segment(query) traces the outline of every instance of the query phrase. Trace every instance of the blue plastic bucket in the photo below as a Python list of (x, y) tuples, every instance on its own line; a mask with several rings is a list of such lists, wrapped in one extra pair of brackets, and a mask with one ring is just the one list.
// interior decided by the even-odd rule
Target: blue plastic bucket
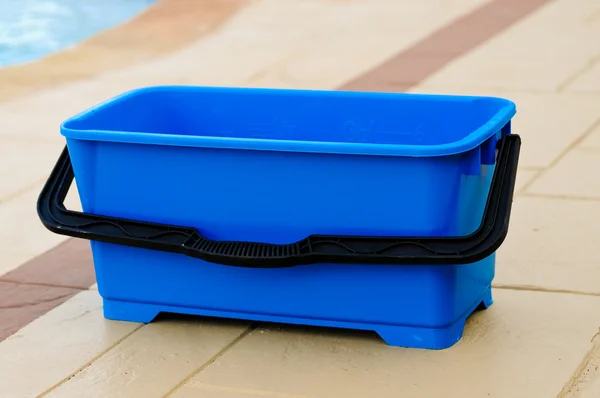
[[(392, 345), (427, 348), (445, 348), (460, 340), (467, 316), (478, 307), (491, 305), (491, 284), (494, 274), (494, 253), (506, 234), (518, 157), (518, 136), (510, 135), (510, 121), (516, 111), (513, 102), (498, 98), (350, 92), (191, 87), (150, 87), (126, 93), (66, 120), (60, 129), (68, 145), (41, 195), (38, 208), (43, 223), (54, 232), (91, 239), (99, 292), (103, 298), (106, 318), (149, 323), (159, 312), (167, 312), (373, 330)], [(84, 214), (66, 211), (61, 204), (74, 171)], [(503, 145), (506, 161), (495, 177), (498, 144), (512, 139), (513, 146)], [(492, 183), (503, 194), (489, 194)]]

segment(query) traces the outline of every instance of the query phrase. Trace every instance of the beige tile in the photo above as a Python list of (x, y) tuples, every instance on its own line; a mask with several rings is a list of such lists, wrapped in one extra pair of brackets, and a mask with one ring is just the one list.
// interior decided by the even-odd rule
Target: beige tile
[[(573, 35), (580, 33), (580, 31), (592, 30), (596, 27), (590, 26), (589, 21), (593, 14), (598, 11), (598, 3), (594, 0), (554, 0), (548, 2), (535, 13), (527, 19), (522, 21), (519, 26), (515, 26), (515, 31), (509, 32), (508, 39), (511, 35), (514, 40), (525, 39), (535, 41), (551, 46), (558, 46), (567, 51), (577, 51), (577, 48), (585, 48), (585, 46), (597, 46), (600, 45), (589, 38), (582, 37), (584, 43), (553, 43), (557, 41), (565, 40), (565, 34)], [(530, 52), (539, 52), (548, 51), (545, 45), (530, 48)], [(528, 38), (519, 37), (518, 34), (526, 32), (534, 37)], [(511, 43), (506, 42), (507, 50)]]
[(599, 28), (600, 28), (600, 8), (595, 8), (593, 12), (592, 12), (587, 15), (586, 22), (594, 25)]
[[(485, 62), (483, 58), (494, 53), (507, 61), (510, 54), (514, 57), (512, 65), (517, 66), (524, 62), (547, 62), (545, 70), (556, 72), (564, 69), (565, 66), (574, 66), (583, 67), (589, 59), (595, 56), (600, 49), (600, 44), (591, 38), (600, 32), (599, 28), (584, 23), (584, 15), (565, 17), (564, 12), (579, 12), (573, 4), (576, 0), (555, 0), (547, 7), (543, 7), (529, 17), (521, 21), (493, 38), (483, 46), (466, 57), (478, 58)], [(488, 59), (488, 64), (493, 64), (496, 59)], [(529, 70), (526, 70), (527, 77), (532, 77)], [(567, 6), (562, 10), (558, 10), (558, 6)], [(510, 67), (509, 63), (501, 64), (506, 67)], [(491, 79), (487, 84), (494, 83)], [(536, 87), (541, 89), (550, 87)]]
[(264, 398), (319, 398), (314, 396), (309, 396), (302, 394), (293, 394), (264, 390), (244, 389), (200, 383), (194, 383), (193, 389), (185, 387), (178, 390), (171, 396), (168, 398)]
[(541, 195), (550, 195), (571, 196), (591, 198), (596, 198), (600, 199), (600, 180), (597, 173), (598, 168), (600, 165), (600, 150), (592, 149), (573, 149), (554, 166), (541, 175), (525, 192)]
[(501, 91), (494, 89), (470, 88), (462, 84), (432, 85), (425, 83), (415, 88), (410, 92), (461, 95), (477, 95), (507, 98), (516, 104), (517, 112), (513, 120), (513, 132), (522, 136), (522, 144), (519, 165), (523, 167), (545, 168), (590, 129), (598, 120), (600, 113), (597, 102), (587, 97), (563, 94), (526, 93), (515, 91)]
[(119, 398), (117, 397), (162, 397), (189, 375), (208, 361), (243, 333), (249, 327), (247, 323), (216, 320), (190, 319), (159, 321), (146, 325), (129, 338), (94, 362), (88, 367), (67, 382), (48, 394), (48, 398), (87, 396)]
[[(430, 0), (417, 2), (383, 2), (367, 1), (347, 2), (335, 5), (330, 2), (336, 13), (343, 13), (344, 19), (337, 19), (328, 32), (319, 34), (315, 32), (313, 38), (281, 61), (269, 66), (253, 76), (246, 84), (252, 86), (265, 86), (309, 88), (337, 87), (369, 69), (386, 61), (400, 51), (409, 47), (428, 35), (436, 27), (440, 27), (483, 4), (481, 0), (463, 0), (450, 3)], [(427, 18), (427, 25), (421, 22)]]
[[(454, 62), (435, 75), (428, 79), (427, 83), (433, 85), (441, 84), (454, 81), (461, 82), (465, 87), (474, 88), (496, 89), (500, 87), (515, 90), (537, 90), (547, 92), (552, 92), (581, 68), (587, 61), (585, 57), (571, 58), (565, 58), (564, 62), (554, 63), (555, 59), (549, 57), (536, 59), (525, 57), (518, 58), (513, 55), (491, 55), (492, 50), (481, 53), (474, 50), (475, 55)], [(546, 66), (552, 64), (551, 68)]]
[[(535, 33), (509, 29), (481, 47), (458, 59), (427, 79), (425, 83), (432, 86), (440, 86), (459, 81), (461, 86), (474, 90), (497, 90), (526, 91), (552, 93), (575, 75), (581, 72), (600, 48), (582, 48), (572, 43), (590, 43), (590, 33), (579, 33), (575, 35), (566, 35), (561, 39), (556, 39), (538, 37), (551, 31), (544, 29)], [(527, 43), (528, 40), (546, 43), (543, 45)], [(515, 41), (517, 35), (527, 38)], [(560, 46), (550, 45), (549, 43), (560, 44)]]
[(579, 147), (585, 148), (589, 148), (600, 149), (600, 124), (580, 143)]
[(64, 145), (50, 143), (38, 142), (34, 140), (11, 140), (3, 139), (0, 148), (0, 194), (0, 203), (43, 180), (51, 171), (59, 156)]
[(0, 277), (18, 267), (34, 257), (33, 255), (24, 253), (20, 253), (8, 252), (0, 251)]
[[(595, 398), (600, 397), (600, 377), (596, 377), (596, 378), (586, 385), (580, 387), (580, 389), (576, 390), (579, 395), (573, 395), (573, 397), (588, 398)], [(571, 398), (571, 396), (567, 396), (566, 398)], [(595, 365), (598, 366), (598, 364)]]
[(62, 380), (76, 373), (79, 369), (116, 344), (138, 328), (140, 324), (110, 321), (105, 320), (102, 315), (100, 296), (94, 291), (84, 291), (35, 321), (0, 343), (0, 397), (36, 397)]
[(586, 24), (596, 20), (596, 18), (600, 17), (600, 8), (598, 3), (594, 0), (573, 0), (572, 2), (568, 1), (563, 1), (556, 6), (551, 8), (554, 18), (553, 22), (558, 23), (565, 20), (576, 24)]
[[(596, 378), (592, 383), (592, 384), (585, 386), (583, 390), (582, 389), (580, 393), (579, 391), (577, 392), (581, 395), (575, 396), (575, 395), (572, 397), (589, 398), (596, 398), (600, 396), (600, 378)], [(569, 396), (565, 397), (568, 398), (572, 398)]]
[(600, 35), (600, 29), (590, 24), (585, 24), (585, 19), (595, 6), (587, 0), (558, 0), (549, 3), (528, 17), (523, 19), (431, 77), (428, 82), (435, 84), (456, 81), (467, 87), (491, 88), (498, 87), (527, 90), (538, 90), (552, 92), (588, 64), (591, 58), (600, 52), (600, 41), (591, 39)]
[(228, 389), (233, 392), (256, 391), (255, 396), (290, 397), (396, 397), (400, 395), (410, 397), (485, 397), (510, 398), (555, 397), (591, 347), (590, 339), (597, 330), (600, 313), (600, 298), (548, 293), (520, 292), (497, 290), (495, 294), (496, 303), (487, 311), (477, 313), (469, 320), (464, 338), (455, 347), (440, 351), (412, 350), (390, 347), (371, 335), (355, 332), (287, 327), (276, 330), (258, 329), (183, 386), (173, 397), (211, 396), (209, 391)]
[(26, 191), (16, 196), (9, 201), (0, 204), (0, 252), (37, 255), (50, 249), (66, 239), (66, 237), (52, 233), (45, 228), (39, 219), (36, 210), (37, 200), (43, 186), (43, 182), (34, 185)]
[(600, 293), (600, 270), (598, 259), (598, 245), (600, 241), (600, 223), (592, 221), (600, 218), (600, 201), (571, 200), (518, 196), (513, 204), (508, 236), (498, 252), (495, 283), (504, 285), (535, 286), (544, 288)]
[(571, 83), (567, 86), (566, 91), (569, 92), (587, 92), (596, 94), (600, 95), (600, 57), (598, 57), (588, 68)]
[[(0, 137), (8, 136), (12, 140), (27, 140), (47, 143), (61, 146), (65, 146), (65, 139), (60, 133), (60, 125), (66, 119), (97, 103), (127, 90), (127, 86), (118, 88), (108, 83), (102, 84), (101, 80), (97, 78), (54, 88), (11, 101), (0, 103)], [(56, 154), (56, 160), (61, 151)]]
[(543, 168), (547, 167), (590, 128), (596, 122), (598, 115), (598, 107), (591, 101), (581, 98), (562, 96), (552, 94), (546, 95), (517, 93), (501, 95), (515, 102), (517, 109), (513, 124), (513, 132), (521, 135), (523, 141), (521, 151), (520, 166), (535, 167)]

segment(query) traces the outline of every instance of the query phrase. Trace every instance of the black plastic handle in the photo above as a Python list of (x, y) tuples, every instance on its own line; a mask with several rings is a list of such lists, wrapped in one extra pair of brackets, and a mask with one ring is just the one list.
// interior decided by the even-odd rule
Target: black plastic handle
[(64, 200), (74, 177), (68, 149), (65, 148), (38, 199), (38, 215), (45, 226), (54, 233), (80, 238), (135, 247), (183, 254), (218, 264), (256, 268), (278, 268), (315, 263), (407, 264), (466, 264), (482, 260), (496, 251), (505, 239), (508, 229), (521, 141), (519, 135), (507, 135), (498, 142), (498, 158), (481, 225), (472, 235), (458, 237), (369, 237), (312, 235), (300, 241), (289, 244), (272, 244), (252, 242), (216, 241), (205, 238), (194, 228), (144, 222), (83, 213), (67, 210), (64, 206)]

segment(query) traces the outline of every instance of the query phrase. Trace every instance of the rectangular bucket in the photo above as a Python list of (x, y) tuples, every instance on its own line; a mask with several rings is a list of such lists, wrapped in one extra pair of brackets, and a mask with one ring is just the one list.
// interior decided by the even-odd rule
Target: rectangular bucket
[[(461, 338), (466, 318), (476, 309), (490, 306), (496, 252), (507, 233), (520, 145), (519, 136), (510, 133), (510, 121), (515, 113), (514, 103), (501, 98), (352, 92), (168, 86), (136, 89), (93, 107), (65, 121), (60, 128), (68, 143), (38, 200), (38, 214), (52, 232), (91, 240), (99, 292), (103, 298), (105, 318), (146, 323), (164, 312), (359, 329), (376, 331), (389, 345), (435, 349), (450, 347)], [(75, 175), (84, 214), (67, 210), (62, 203)]]

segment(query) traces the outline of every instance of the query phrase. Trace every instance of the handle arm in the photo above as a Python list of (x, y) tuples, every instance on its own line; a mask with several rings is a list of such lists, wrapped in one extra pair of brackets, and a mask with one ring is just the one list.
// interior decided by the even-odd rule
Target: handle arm
[(71, 162), (67, 146), (63, 151), (38, 199), (38, 214), (45, 227), (55, 233), (90, 240), (182, 254), (219, 264), (256, 268), (278, 268), (315, 263), (406, 264), (466, 264), (482, 260), (496, 251), (505, 239), (508, 229), (521, 141), (519, 135), (506, 135), (498, 143), (499, 154), (481, 225), (475, 232), (467, 236), (455, 237), (386, 237), (311, 235), (304, 239), (291, 244), (273, 244), (254, 242), (228, 241), (216, 241), (205, 238), (193, 227), (176, 226), (109, 217), (66, 210), (64, 200), (74, 177)]

